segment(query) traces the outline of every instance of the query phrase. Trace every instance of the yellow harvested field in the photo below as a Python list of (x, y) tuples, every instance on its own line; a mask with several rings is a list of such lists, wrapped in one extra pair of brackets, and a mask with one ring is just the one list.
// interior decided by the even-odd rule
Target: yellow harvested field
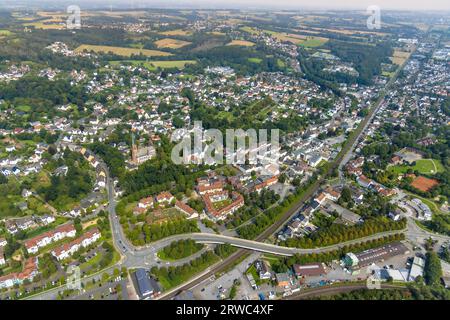
[(175, 29), (177, 30), (173, 30), (161, 32), (158, 34), (160, 34), (168, 36), (185, 36), (190, 35), (193, 33), (190, 31), (188, 31), (180, 29)]
[(392, 57), (390, 57), (390, 59), (394, 64), (401, 65), (407, 60), (411, 53), (409, 52), (402, 51), (398, 50), (394, 50), (394, 53)]
[(367, 34), (372, 34), (376, 35), (383, 36), (387, 35), (387, 33), (378, 32), (374, 31), (356, 30), (343, 29), (339, 29), (315, 28), (310, 28), (311, 30), (316, 31), (323, 31), (336, 33), (348, 35)]
[(225, 36), (226, 34), (226, 33), (215, 31), (211, 32), (208, 32), (208, 34), (221, 36)]
[(50, 29), (61, 30), (66, 28), (66, 22), (60, 19), (55, 18), (51, 18), (49, 19), (43, 20), (36, 22), (24, 23), (25, 28), (26, 27), (33, 27), (37, 29), (41, 29), (45, 30)]
[[(307, 35), (303, 35), (291, 33), (284, 33), (268, 30), (263, 30), (260, 32), (263, 32), (282, 42), (290, 42), (297, 45), (301, 45), (311, 47), (315, 47), (323, 45), (329, 39), (322, 37), (318, 37)], [(246, 26), (241, 28), (241, 30), (252, 34), (258, 34), (260, 31), (254, 28)]]
[(226, 45), (229, 46), (253, 46), (256, 44), (254, 43), (249, 41), (243, 40), (232, 40), (231, 42)]
[(176, 49), (181, 48), (190, 44), (191, 44), (191, 42), (179, 40), (178, 39), (164, 38), (166, 39), (161, 39), (153, 43), (159, 48), (165, 48)]
[(98, 52), (106, 53), (111, 52), (111, 53), (123, 56), (130, 56), (134, 54), (137, 55), (141, 54), (145, 56), (151, 57), (156, 56), (171, 56), (172, 54), (167, 52), (156, 50), (151, 50), (134, 48), (120, 47), (107, 46), (87, 45), (82, 45), (75, 49), (75, 52), (83, 52), (84, 50)]

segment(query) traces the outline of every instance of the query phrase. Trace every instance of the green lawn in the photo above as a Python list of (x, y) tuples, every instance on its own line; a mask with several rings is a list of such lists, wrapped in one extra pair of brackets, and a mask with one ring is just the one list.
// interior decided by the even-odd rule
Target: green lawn
[(195, 252), (191, 252), (193, 253), (187, 255), (183, 255), (183, 256), (177, 259), (167, 256), (163, 249), (159, 250), (157, 254), (158, 258), (162, 260), (171, 262), (183, 259), (193, 255), (200, 251), (203, 247), (203, 245), (199, 250), (195, 250)]
[(232, 200), (230, 199), (224, 199), (226, 200), (215, 202), (214, 201), (213, 205), (216, 210), (219, 210), (231, 204), (232, 202)]
[(248, 58), (248, 61), (253, 63), (257, 63), (258, 64), (262, 62), (262, 59), (258, 58)]
[(19, 111), (26, 112), (30, 112), (31, 110), (31, 106), (27, 105), (21, 105), (17, 107), (18, 112)]
[(280, 68), (285, 68), (286, 66), (285, 62), (282, 60), (281, 59), (277, 59), (277, 66)]
[(390, 166), (388, 170), (395, 173), (400, 174), (407, 173), (408, 169), (412, 169), (414, 171), (418, 171), (423, 174), (434, 174), (438, 172), (443, 172), (444, 168), (442, 164), (439, 160), (431, 159), (421, 159), (416, 161), (414, 166), (408, 165), (400, 165)]
[(315, 38), (311, 39), (308, 39), (303, 42), (299, 44), (300, 46), (309, 47), (317, 47), (322, 46), (325, 42), (326, 44), (327, 40), (319, 38)]
[(99, 252), (98, 254), (91, 259), (90, 260), (83, 263), (79, 266), (81, 270), (85, 270), (88, 269), (97, 264), (101, 261), (103, 254), (104, 253)]
[(13, 33), (11, 31), (4, 29), (0, 29), (0, 36), (9, 36)]

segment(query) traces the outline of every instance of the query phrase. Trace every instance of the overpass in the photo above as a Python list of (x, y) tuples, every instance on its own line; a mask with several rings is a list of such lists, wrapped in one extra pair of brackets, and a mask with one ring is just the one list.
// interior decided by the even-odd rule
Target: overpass
[(306, 249), (285, 247), (267, 243), (216, 234), (202, 233), (195, 233), (175, 235), (155, 242), (145, 247), (138, 248), (133, 254), (140, 256), (149, 254), (148, 250), (155, 250), (155, 248), (161, 248), (169, 244), (173, 241), (191, 239), (198, 243), (209, 244), (226, 244), (243, 249), (283, 256), (292, 256), (296, 254), (305, 254), (326, 252), (338, 249), (348, 245), (359, 243), (381, 238), (387, 236), (403, 233), (408, 229), (401, 230), (396, 230), (379, 233), (364, 237), (324, 247), (312, 248)]

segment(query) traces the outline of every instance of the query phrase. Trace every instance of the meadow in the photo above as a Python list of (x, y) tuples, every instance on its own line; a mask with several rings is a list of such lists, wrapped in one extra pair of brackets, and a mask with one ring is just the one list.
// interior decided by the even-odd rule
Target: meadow
[(253, 46), (256, 44), (254, 43), (249, 41), (243, 40), (233, 40), (226, 45), (228, 46), (246, 46), (248, 47)]
[(412, 169), (413, 171), (417, 171), (422, 174), (433, 174), (444, 171), (444, 168), (442, 164), (439, 160), (431, 159), (423, 159), (415, 161), (415, 165), (399, 165), (391, 166), (389, 167), (389, 171), (399, 174), (407, 173), (408, 169)]
[(179, 40), (177, 39), (165, 38), (155, 41), (154, 43), (158, 48), (162, 48), (177, 49), (184, 47), (190, 44), (191, 44), (191, 42)]
[(83, 52), (84, 50), (97, 52), (98, 53), (107, 53), (111, 52), (111, 53), (123, 56), (139, 55), (141, 54), (145, 56), (151, 57), (156, 56), (171, 56), (172, 54), (167, 52), (156, 50), (152, 50), (136, 48), (120, 47), (109, 46), (87, 45), (82, 45), (75, 49), (75, 52)]

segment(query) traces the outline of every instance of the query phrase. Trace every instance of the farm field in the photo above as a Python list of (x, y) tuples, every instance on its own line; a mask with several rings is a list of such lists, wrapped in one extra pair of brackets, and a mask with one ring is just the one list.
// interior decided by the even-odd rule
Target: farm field
[(406, 52), (398, 50), (394, 50), (393, 56), (391, 57), (390, 58), (390, 59), (394, 64), (401, 65), (407, 60), (410, 54), (409, 52)]
[(168, 31), (160, 32), (159, 33), (159, 34), (169, 36), (187, 36), (192, 34), (192, 32), (180, 29), (177, 29)]
[(42, 21), (25, 23), (24, 26), (29, 27), (33, 27), (37, 29), (50, 30), (61, 30), (66, 28), (66, 26), (62, 20), (56, 19), (45, 19), (47, 20), (42, 20)]
[(312, 37), (308, 36), (304, 42), (300, 43), (301, 46), (310, 47), (317, 47), (321, 46), (329, 40), (327, 38), (317, 37)]
[[(284, 33), (268, 30), (263, 30), (261, 31), (270, 35), (276, 39), (280, 41), (286, 42), (290, 42), (297, 45), (301, 45), (307, 47), (317, 47), (322, 45), (328, 41), (327, 38), (296, 34), (292, 33)], [(252, 34), (258, 34), (259, 32), (257, 29), (249, 27), (242, 27), (241, 30)]]
[(261, 63), (262, 61), (262, 59), (258, 58), (248, 58), (248, 61), (254, 63)]
[(111, 61), (110, 63), (113, 65), (118, 65), (122, 63), (130, 63), (135, 66), (142, 66), (146, 68), (151, 71), (156, 71), (158, 67), (159, 68), (164, 69), (177, 68), (181, 70), (185, 68), (187, 64), (194, 64), (198, 63), (194, 60), (187, 60), (165, 61), (148, 61), (130, 60), (126, 60), (124, 61)]
[(130, 56), (134, 54), (137, 55), (141, 54), (145, 56), (151, 57), (156, 56), (171, 56), (172, 54), (167, 52), (156, 50), (140, 49), (136, 48), (118, 47), (108, 46), (86, 45), (82, 45), (75, 49), (75, 52), (83, 52), (84, 50), (97, 52), (101, 52), (106, 53), (111, 52), (118, 55), (125, 56)]
[(249, 41), (243, 40), (235, 40), (231, 41), (231, 42), (226, 45), (228, 46), (253, 46), (256, 44), (254, 43)]
[(158, 48), (162, 48), (177, 49), (181, 48), (190, 44), (191, 44), (191, 42), (179, 40), (177, 39), (165, 38), (155, 41), (154, 43)]
[(444, 168), (442, 164), (439, 160), (431, 159), (423, 159), (415, 161), (415, 165), (398, 165), (389, 167), (389, 171), (399, 174), (407, 173), (408, 169), (412, 169), (414, 171), (418, 171), (423, 174), (433, 174), (441, 172), (445, 171), (444, 170)]
[(5, 36), (9, 36), (13, 33), (12, 32), (8, 30), (0, 29), (0, 37)]

